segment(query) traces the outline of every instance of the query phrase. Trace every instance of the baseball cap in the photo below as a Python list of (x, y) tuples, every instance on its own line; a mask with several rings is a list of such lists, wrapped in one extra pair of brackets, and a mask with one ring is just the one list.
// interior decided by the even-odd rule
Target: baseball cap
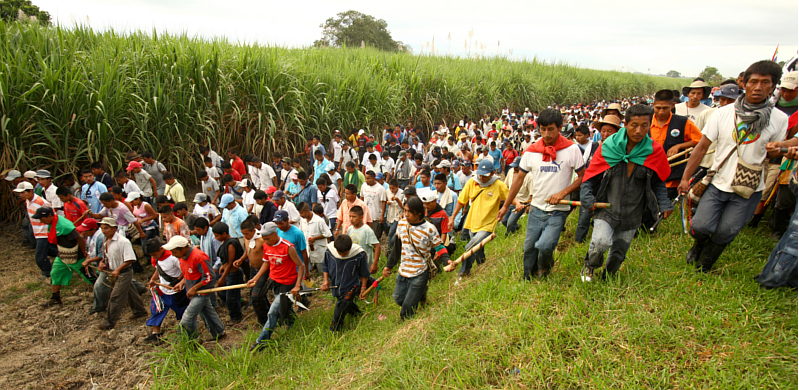
[(447, 160), (442, 160), (437, 166), (437, 168), (449, 168), (453, 165)]
[(8, 181), (12, 181), (23, 176), (19, 170), (14, 170), (12, 169), (6, 173), (5, 180)]
[(75, 229), (79, 232), (84, 232), (90, 230), (97, 229), (98, 227), (98, 221), (92, 218), (85, 218), (80, 225), (78, 225)]
[(220, 201), (219, 206), (220, 207), (224, 208), (225, 207), (229, 204), (234, 201), (234, 198), (232, 194), (225, 194), (221, 197)]
[(46, 217), (53, 216), (54, 214), (54, 210), (50, 207), (45, 206), (38, 208), (35, 213), (31, 217), (31, 218), (36, 219), (40, 219)]
[(277, 191), (277, 188), (273, 186), (268, 186), (265, 192), (268, 194), (272, 194)]
[(142, 195), (138, 192), (132, 192), (128, 194), (125, 200), (127, 202), (131, 202), (132, 200), (139, 199), (141, 196)]
[(98, 223), (101, 225), (103, 224), (108, 225), (112, 227), (117, 227), (118, 225), (117, 221), (114, 218), (110, 217), (105, 217)]
[(136, 168), (142, 168), (142, 164), (136, 161), (130, 161), (126, 169), (126, 171), (131, 171)]
[(34, 189), (31, 183), (30, 183), (26, 181), (21, 181), (13, 191), (19, 193), (30, 190)]
[(189, 246), (189, 241), (184, 237), (179, 235), (175, 235), (162, 247), (166, 250), (173, 250), (177, 248), (183, 248)]
[(358, 131), (358, 135), (362, 135), (366, 133), (365, 132), (363, 129), (361, 129)]
[(732, 99), (736, 99), (740, 96), (741, 92), (737, 84), (724, 84), (717, 92), (717, 96)]
[(274, 190), (273, 197), (272, 195), (273, 200), (283, 199), (285, 197), (285, 193), (281, 190), (276, 190), (275, 192)]
[(36, 172), (34, 171), (29, 170), (29, 171), (24, 172), (23, 176), (28, 179), (32, 179), (36, 178)]
[(451, 165), (451, 167), (459, 167), (460, 165), (460, 161), (458, 160), (454, 160)]
[(520, 155), (519, 157), (518, 155), (514, 160), (509, 166), (513, 168), (518, 167), (520, 163), (521, 159)]
[(792, 90), (797, 88), (798, 82), (799, 81), (797, 78), (799, 73), (797, 71), (793, 71), (785, 74), (782, 78), (781, 82), (780, 87)]
[(206, 194), (202, 193), (197, 193), (196, 195), (195, 193), (194, 202), (196, 203), (200, 203), (205, 202), (207, 201), (207, 197)]
[(437, 200), (437, 196), (433, 190), (425, 189), (426, 190), (419, 191), (417, 192), (418, 196), (422, 201), (426, 203), (428, 202), (432, 202)]
[(261, 236), (264, 237), (272, 234), (277, 232), (277, 225), (273, 222), (267, 222), (262, 226), (261, 231)]
[(251, 184), (250, 180), (245, 178), (246, 179), (243, 179), (239, 182), (236, 184), (240, 187), (252, 187), (252, 182)]
[(494, 168), (494, 163), (488, 160), (489, 159), (485, 159), (479, 162), (478, 168), (476, 171), (477, 176), (478, 175), (487, 175), (493, 172)]
[(284, 157), (283, 159), (282, 157), (282, 162), (290, 164), (292, 163), (292, 159), (289, 157)]
[(285, 221), (289, 219), (289, 215), (287, 211), (285, 210), (278, 210), (275, 214), (273, 218), (272, 222), (276, 222), (274, 223)]
[(375, 173), (375, 177), (378, 181), (379, 180), (383, 179), (383, 174), (384, 173), (379, 172)]
[(39, 178), (52, 178), (52, 177), (49, 171), (47, 170), (42, 169), (36, 171), (36, 177)]
[(400, 152), (399, 150), (398, 156), (403, 156), (407, 154), (405, 150), (401, 150)]

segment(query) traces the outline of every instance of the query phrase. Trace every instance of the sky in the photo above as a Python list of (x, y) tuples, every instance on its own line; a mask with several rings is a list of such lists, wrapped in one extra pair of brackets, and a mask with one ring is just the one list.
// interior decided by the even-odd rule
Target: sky
[(527, 0), (462, 0), (457, 2), (424, 0), (380, 1), (297, 0), (289, 1), (237, 0), (33, 0), (34, 4), (51, 13), (56, 23), (66, 27), (81, 23), (99, 30), (113, 29), (121, 33), (140, 30), (179, 33), (205, 38), (224, 37), (231, 41), (295, 47), (308, 46), (321, 37), (321, 25), (326, 19), (351, 9), (386, 20), (393, 38), (410, 46), (415, 54), (428, 54), (470, 56), (475, 54), (502, 55), (515, 59), (536, 58), (549, 62), (563, 62), (584, 68), (660, 74), (676, 70), (686, 77), (695, 77), (707, 66), (715, 66), (724, 77), (734, 77), (755, 61), (771, 58), (779, 43), (778, 61), (796, 56), (799, 33), (799, 3), (795, 0), (770, 0), (758, 2), (739, 0), (678, 0), (651, 2), (620, 0), (593, 1), (569, 0), (534, 2)]

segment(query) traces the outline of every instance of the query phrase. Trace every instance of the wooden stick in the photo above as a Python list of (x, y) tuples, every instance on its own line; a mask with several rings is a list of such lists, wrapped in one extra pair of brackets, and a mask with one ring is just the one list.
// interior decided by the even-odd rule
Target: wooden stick
[(215, 292), (217, 292), (236, 289), (242, 289), (247, 287), (247, 286), (246, 282), (245, 284), (241, 284), (228, 286), (219, 287), (210, 289), (200, 290), (196, 293), (204, 295)]
[(384, 277), (385, 276), (382, 276), (376, 280), (372, 284), (364, 293), (364, 295), (366, 295), (376, 288), (379, 283), (383, 281)]
[(672, 156), (667, 158), (668, 161), (672, 161), (689, 153), (694, 149), (693, 147), (689, 147), (683, 151)]
[[(562, 200), (558, 203), (562, 205), (567, 205), (580, 207), (582, 206), (581, 202), (577, 201), (570, 201)], [(611, 203), (596, 203), (595, 202), (594, 207), (600, 209), (604, 209), (611, 208)]]
[(492, 233), (491, 235), (487, 237), (479, 243), (462, 254), (459, 258), (452, 262), (448, 265), (444, 267), (445, 272), (450, 272), (455, 269), (455, 267), (467, 258), (472, 255), (477, 251), (482, 248), (495, 238), (496, 238), (496, 233)]
[[(686, 159), (673, 163), (670, 164), (670, 167), (674, 167), (675, 166), (680, 165), (687, 162), (688, 160), (689, 159)], [(706, 153), (706, 154), (715, 153), (716, 150), (715, 149), (707, 152)]]

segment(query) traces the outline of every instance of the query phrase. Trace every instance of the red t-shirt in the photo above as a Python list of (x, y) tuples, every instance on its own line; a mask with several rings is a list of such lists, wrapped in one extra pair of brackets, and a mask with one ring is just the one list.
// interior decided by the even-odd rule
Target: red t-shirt
[(515, 159), (518, 155), (518, 153), (514, 150), (507, 150), (507, 149), (502, 152), (502, 154), (505, 159), (506, 165), (510, 165)]
[(191, 250), (188, 257), (185, 259), (179, 259), (180, 263), (180, 267), (185, 280), (187, 289), (200, 282), (203, 286), (207, 285), (213, 281), (213, 274), (208, 255), (196, 248)]
[(64, 203), (63, 211), (66, 218), (73, 223), (79, 219), (87, 209), (87, 207), (84, 202), (78, 199), (75, 199), (71, 202)]
[(433, 218), (437, 219), (440, 218), (442, 219), (441, 228), (441, 234), (447, 234), (451, 232), (448, 225), (449, 225), (449, 218), (446, 213), (443, 209), (430, 215), (428, 216), (432, 219)]
[(269, 261), (269, 274), (271, 279), (278, 283), (285, 285), (291, 285), (296, 283), (298, 274), (296, 265), (289, 255), (289, 248), (294, 246), (286, 240), (281, 238), (279, 242), (273, 246), (264, 243), (263, 247), (264, 251), (264, 260)]
[(233, 178), (233, 179), (237, 181), (241, 181), (242, 177), (242, 176), (233, 166), (234, 170), (233, 168), (229, 173)]
[(243, 161), (240, 157), (236, 157), (232, 163), (231, 165), (233, 169), (239, 173), (240, 174), (238, 179), (235, 180), (240, 181), (242, 176), (245, 176), (247, 173), (247, 169)]
[(495, 135), (499, 136), (497, 135), (499, 134), (497, 130), (492, 129), (487, 133), (487, 137), (490, 138), (491, 138)]

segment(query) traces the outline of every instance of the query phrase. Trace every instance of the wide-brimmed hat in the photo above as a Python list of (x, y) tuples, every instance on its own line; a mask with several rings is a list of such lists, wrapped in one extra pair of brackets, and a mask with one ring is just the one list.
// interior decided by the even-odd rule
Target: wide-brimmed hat
[(708, 86), (704, 81), (698, 80), (692, 82), (689, 86), (682, 89), (682, 95), (687, 96), (690, 92), (691, 88), (692, 89), (704, 88), (704, 92), (701, 99), (707, 98), (711, 93), (712, 87)]
[(616, 110), (620, 113), (622, 112), (622, 108), (621, 108), (620, 104), (616, 103), (611, 103), (605, 108), (605, 112), (607, 112), (609, 110)]
[(614, 115), (606, 115), (599, 123), (600, 128), (602, 127), (601, 126), (606, 124), (615, 127), (618, 131), (621, 127), (621, 119)]

